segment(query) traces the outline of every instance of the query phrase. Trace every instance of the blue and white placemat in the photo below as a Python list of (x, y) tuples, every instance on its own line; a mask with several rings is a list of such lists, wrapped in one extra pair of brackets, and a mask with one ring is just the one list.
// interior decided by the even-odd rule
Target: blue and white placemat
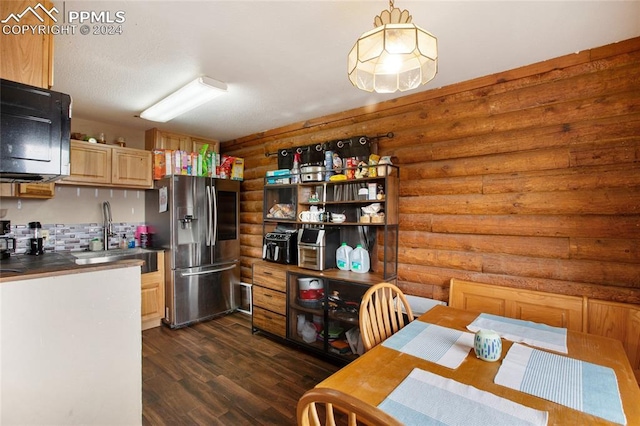
[(483, 313), (478, 316), (467, 328), (474, 333), (481, 329), (496, 331), (503, 338), (515, 342), (521, 342), (533, 346), (551, 350), (562, 353), (568, 353), (567, 346), (567, 328), (553, 327), (549, 325)]
[(416, 320), (411, 322), (389, 338), (382, 342), (383, 346), (450, 368), (455, 369), (460, 365), (474, 345), (474, 335), (469, 333), (440, 326)]
[(417, 425), (546, 425), (548, 420), (548, 413), (530, 408), (468, 385), (416, 368), (377, 406), (407, 426)]
[(610, 368), (531, 348), (515, 343), (510, 349), (503, 361), (494, 381), (497, 384), (531, 394), (586, 413), (594, 415), (619, 424), (626, 424), (626, 417), (623, 410), (615, 371)]

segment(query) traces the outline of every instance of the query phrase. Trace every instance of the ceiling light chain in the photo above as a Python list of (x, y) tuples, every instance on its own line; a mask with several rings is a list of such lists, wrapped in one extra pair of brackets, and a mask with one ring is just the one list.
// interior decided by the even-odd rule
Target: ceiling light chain
[(433, 35), (412, 23), (412, 17), (407, 9), (401, 10), (395, 7), (393, 0), (389, 0), (389, 10), (384, 10), (374, 18), (374, 29), (362, 34), (348, 55), (348, 70), (349, 78), (353, 85), (365, 91), (383, 93), (411, 90), (433, 79), (437, 72), (437, 39)]

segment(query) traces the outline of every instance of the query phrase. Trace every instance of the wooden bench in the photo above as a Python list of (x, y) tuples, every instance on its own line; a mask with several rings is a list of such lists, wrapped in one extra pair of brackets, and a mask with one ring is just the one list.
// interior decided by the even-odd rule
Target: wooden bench
[(452, 278), (450, 282), (449, 297), (449, 306), (476, 312), (481, 312), (536, 322), (617, 339), (621, 341), (629, 359), (637, 380), (640, 384), (640, 305), (611, 302), (584, 297), (572, 296), (486, 284)]
[(455, 279), (451, 279), (449, 303), (452, 307), (536, 322), (569, 329), (576, 331), (584, 331), (584, 300), (580, 297), (561, 295), (528, 290), (504, 287)]

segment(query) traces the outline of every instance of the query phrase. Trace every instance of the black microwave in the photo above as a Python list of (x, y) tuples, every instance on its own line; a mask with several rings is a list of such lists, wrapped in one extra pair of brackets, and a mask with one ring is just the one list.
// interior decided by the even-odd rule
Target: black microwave
[(70, 128), (72, 101), (69, 95), (0, 78), (0, 114), (1, 118), (0, 131), (0, 182), (50, 182), (70, 174)]

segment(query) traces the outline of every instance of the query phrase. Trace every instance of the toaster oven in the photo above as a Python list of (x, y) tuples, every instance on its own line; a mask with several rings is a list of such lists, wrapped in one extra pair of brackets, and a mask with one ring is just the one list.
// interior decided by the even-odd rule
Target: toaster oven
[(317, 270), (322, 271), (327, 269), (336, 267), (336, 251), (340, 243), (340, 236), (339, 229), (335, 228), (324, 229), (316, 228), (303, 228), (298, 231), (297, 252), (298, 250), (298, 266), (302, 268)]

